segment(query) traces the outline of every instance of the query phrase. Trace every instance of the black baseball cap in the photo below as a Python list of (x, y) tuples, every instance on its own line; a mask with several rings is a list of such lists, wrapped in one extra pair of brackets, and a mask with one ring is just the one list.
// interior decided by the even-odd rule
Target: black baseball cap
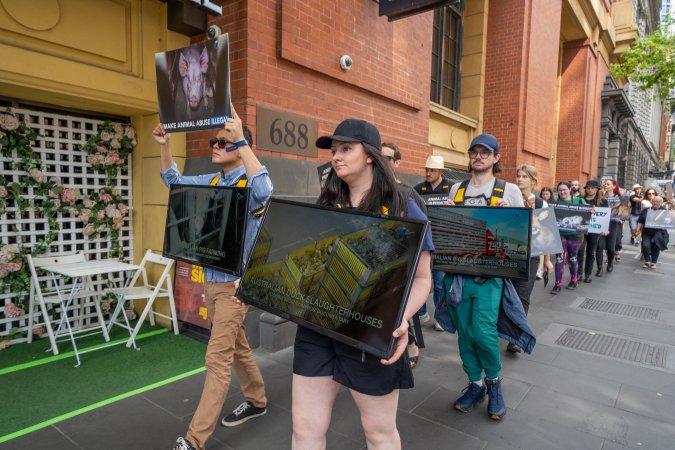
[(588, 188), (594, 188), (598, 189), (600, 188), (600, 184), (597, 180), (593, 179), (587, 181), (585, 187)]
[(356, 142), (367, 143), (381, 151), (381, 140), (379, 132), (375, 126), (364, 120), (350, 119), (346, 119), (339, 124), (332, 136), (323, 136), (318, 138), (316, 142), (316, 148), (330, 149), (333, 140), (343, 142)]

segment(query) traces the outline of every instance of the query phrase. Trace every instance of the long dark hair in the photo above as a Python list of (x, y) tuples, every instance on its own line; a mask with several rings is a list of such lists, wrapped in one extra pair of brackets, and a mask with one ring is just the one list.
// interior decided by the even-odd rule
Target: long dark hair
[[(594, 197), (592, 201), (590, 201), (590, 202), (596, 206), (601, 206), (602, 202), (603, 202), (604, 196), (603, 196), (600, 188), (596, 188), (596, 192)], [(588, 199), (588, 195), (585, 195), (584, 198), (585, 201), (589, 202), (589, 200)]]
[[(359, 205), (353, 205), (359, 210), (381, 215), (383, 206), (389, 210), (388, 215), (399, 216), (404, 213), (406, 200), (401, 191), (392, 171), (382, 155), (380, 150), (366, 143), (361, 143), (367, 156), (373, 161), (371, 166), (373, 177), (371, 186)], [(338, 177), (335, 170), (331, 170), (321, 193), (317, 201), (318, 205), (335, 207), (339, 204), (344, 206), (350, 204), (350, 193), (348, 184)]]

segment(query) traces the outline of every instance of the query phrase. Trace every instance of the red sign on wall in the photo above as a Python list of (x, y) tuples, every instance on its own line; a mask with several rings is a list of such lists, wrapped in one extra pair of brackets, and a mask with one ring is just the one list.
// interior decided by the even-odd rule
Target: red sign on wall
[(192, 324), (206, 329), (210, 329), (210, 321), (207, 315), (207, 310), (204, 295), (204, 274), (201, 266), (191, 264), (180, 261), (176, 261), (175, 283), (174, 294), (178, 320)]

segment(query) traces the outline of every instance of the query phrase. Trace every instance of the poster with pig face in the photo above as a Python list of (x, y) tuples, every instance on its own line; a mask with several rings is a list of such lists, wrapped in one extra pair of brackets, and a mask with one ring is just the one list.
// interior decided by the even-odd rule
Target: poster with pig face
[(531, 249), (530, 253), (531, 257), (536, 257), (542, 255), (548, 255), (562, 253), (562, 244), (559, 233), (555, 211), (553, 207), (534, 209), (532, 220), (532, 228)]
[(157, 84), (160, 120), (167, 132), (180, 132), (222, 127), (226, 119), (231, 116), (231, 107), (229, 53), (229, 41), (227, 33), (216, 38), (171, 51), (156, 53), (156, 62)]

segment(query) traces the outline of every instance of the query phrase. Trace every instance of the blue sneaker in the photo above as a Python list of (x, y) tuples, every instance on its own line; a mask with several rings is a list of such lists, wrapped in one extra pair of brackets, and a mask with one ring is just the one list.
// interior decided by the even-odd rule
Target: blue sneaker
[(486, 378), (484, 382), (487, 388), (488, 400), (488, 416), (494, 420), (501, 420), (506, 413), (506, 408), (502, 393), (501, 384), (501, 379), (489, 380)]
[(470, 412), (476, 404), (484, 400), (486, 392), (485, 386), (480, 386), (473, 382), (469, 382), (469, 385), (463, 390), (464, 394), (459, 398), (458, 398), (454, 404), (454, 409), (461, 412)]

